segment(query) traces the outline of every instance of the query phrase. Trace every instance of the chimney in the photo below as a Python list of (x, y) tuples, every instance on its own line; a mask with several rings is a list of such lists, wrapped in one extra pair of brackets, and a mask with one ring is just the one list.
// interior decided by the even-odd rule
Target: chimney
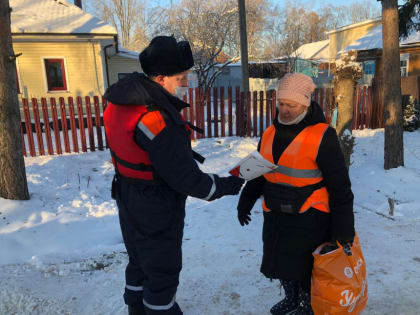
[(82, 8), (82, 0), (74, 0), (74, 4), (80, 8), (81, 10)]

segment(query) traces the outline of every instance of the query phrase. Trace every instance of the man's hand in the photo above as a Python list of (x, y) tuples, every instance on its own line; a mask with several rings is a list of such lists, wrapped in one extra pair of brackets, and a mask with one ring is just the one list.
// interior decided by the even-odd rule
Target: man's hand
[(238, 220), (241, 225), (241, 226), (248, 225), (251, 220), (251, 211), (245, 210), (239, 210), (238, 208)]
[(234, 176), (230, 176), (228, 177), (222, 178), (223, 182), (222, 194), (225, 195), (237, 195), (240, 191), (245, 181), (241, 178)]

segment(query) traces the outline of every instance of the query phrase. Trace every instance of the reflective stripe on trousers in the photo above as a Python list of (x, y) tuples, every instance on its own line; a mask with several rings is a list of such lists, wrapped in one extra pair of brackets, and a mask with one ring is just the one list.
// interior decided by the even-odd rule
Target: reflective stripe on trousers
[(143, 304), (148, 308), (152, 310), (157, 310), (155, 311), (164, 310), (168, 310), (172, 308), (174, 306), (175, 302), (175, 296), (176, 298), (175, 294), (174, 296), (169, 304), (165, 305), (155, 305), (148, 303), (144, 298), (143, 300)]

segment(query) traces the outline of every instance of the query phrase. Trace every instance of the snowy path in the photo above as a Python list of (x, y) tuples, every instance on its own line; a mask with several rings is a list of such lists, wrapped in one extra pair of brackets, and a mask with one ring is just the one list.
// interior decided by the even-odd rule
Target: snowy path
[[(121, 240), (115, 208), (107, 193), (111, 171), (107, 153), (98, 152), (93, 154), (26, 160), (32, 200), (25, 203), (0, 200), (0, 314), (127, 314), (121, 295), (124, 284), (124, 270), (127, 259)], [(360, 134), (351, 173), (357, 203), (368, 208), (375, 204), (375, 210), (386, 214), (386, 196), (394, 194), (398, 200), (395, 220), (391, 220), (356, 206), (356, 228), (359, 233), (368, 269), (369, 301), (364, 315), (420, 315), (420, 196), (417, 192), (420, 185), (420, 161), (407, 155), (406, 168), (388, 172), (381, 170), (381, 133)], [(271, 282), (259, 273), (262, 245), (261, 239), (262, 217), (259, 203), (254, 207), (251, 225), (242, 228), (236, 220), (236, 197), (226, 197), (211, 203), (193, 199), (188, 200), (183, 250), (184, 264), (177, 299), (186, 315), (247, 314), (251, 315), (269, 314), (269, 308), (280, 299), (277, 282)], [(194, 148), (208, 157), (203, 170), (225, 174), (230, 165), (255, 148), (256, 139), (201, 140)], [(406, 137), (414, 154), (420, 153), (419, 132)], [(390, 179), (398, 179), (391, 186)], [(365, 176), (374, 172), (376, 176)]]

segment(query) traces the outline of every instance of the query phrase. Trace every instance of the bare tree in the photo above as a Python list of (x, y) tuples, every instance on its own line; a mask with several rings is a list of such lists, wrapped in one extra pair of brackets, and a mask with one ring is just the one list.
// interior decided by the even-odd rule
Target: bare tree
[(400, 61), (399, 36), (398, 7), (398, 0), (382, 0), (382, 29), (383, 51), (383, 73), (387, 75), (383, 75), (383, 97), (385, 105), (385, 135), (384, 158), (384, 168), (387, 169), (395, 168), (404, 165), (403, 138), (403, 128), (402, 109), (401, 96)]
[(142, 50), (149, 42), (151, 38), (151, 35), (158, 25), (158, 21), (157, 16), (159, 11), (154, 8), (148, 8), (144, 2), (140, 0), (92, 0), (92, 8), (90, 9), (94, 14), (99, 16), (103, 20), (113, 25), (118, 31), (118, 32), (122, 46), (129, 49), (138, 50)]
[(12, 45), (10, 16), (11, 10), (8, 0), (0, 1), (0, 126), (0, 197), (8, 199), (23, 200), (28, 200), (29, 196), (19, 128), (20, 122), (18, 98), (17, 97), (17, 80), (15, 72), (15, 56)]
[[(270, 12), (270, 7), (267, 0), (245, 0), (246, 14), (246, 25), (247, 31), (248, 53), (249, 60), (258, 60), (262, 58), (263, 52), (262, 37), (269, 27), (267, 17)], [(240, 55), (240, 32), (238, 24), (233, 24), (228, 35), (228, 38), (225, 51), (231, 56)], [(235, 19), (238, 20), (239, 16)]]
[[(205, 91), (213, 85), (215, 79), (221, 72), (225, 66), (232, 62), (239, 60), (239, 56), (231, 56), (220, 65), (222, 52), (226, 46), (227, 36), (236, 20), (237, 7), (235, 1), (216, 0), (212, 2), (197, 0), (183, 0), (166, 11), (167, 21), (165, 32), (173, 34), (178, 38), (189, 41), (193, 52), (198, 80), (198, 85)], [(216, 64), (219, 67), (215, 68)]]

